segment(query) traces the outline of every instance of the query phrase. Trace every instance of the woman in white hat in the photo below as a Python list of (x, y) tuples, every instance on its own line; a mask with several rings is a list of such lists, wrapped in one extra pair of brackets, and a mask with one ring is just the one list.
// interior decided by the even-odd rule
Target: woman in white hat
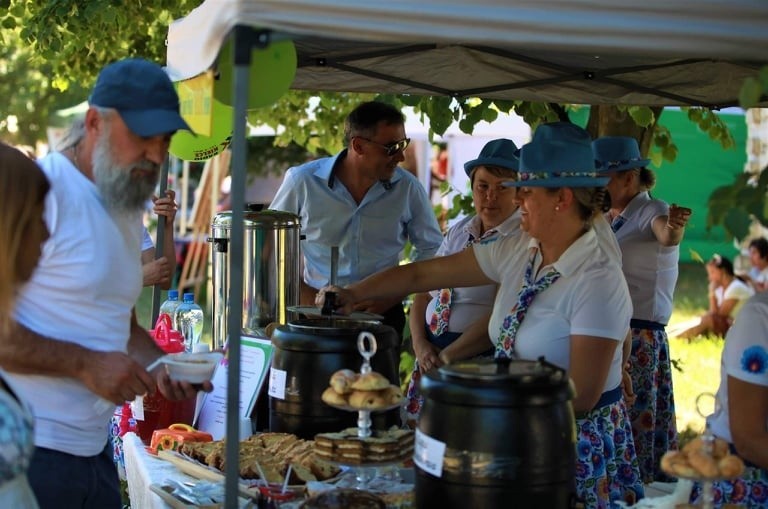
[[(609, 508), (615, 500), (631, 503), (644, 496), (628, 418), (622, 397), (621, 384), (624, 340), (628, 332), (631, 309), (629, 293), (621, 271), (619, 248), (601, 213), (606, 179), (596, 175), (589, 134), (568, 122), (539, 125), (530, 143), (521, 148), (519, 181), (510, 184), (518, 187), (523, 238), (499, 237), (452, 255), (407, 265), (381, 272), (345, 289), (333, 288), (346, 311), (359, 300), (443, 287), (500, 283), (487, 331), (498, 357), (545, 358), (568, 371), (577, 391), (572, 405), (576, 413), (577, 441), (575, 481), (577, 495), (589, 508)], [(323, 302), (325, 289), (318, 294), (317, 303)], [(478, 352), (487, 348), (487, 344), (475, 347)]]
[[(486, 325), (492, 309), (497, 286), (493, 284), (466, 288), (445, 288), (427, 293), (421, 293), (414, 295), (410, 313), (410, 325), (411, 337), (416, 360), (408, 389), (405, 422), (413, 427), (417, 421), (423, 400), (417, 389), (421, 374), (443, 364), (440, 354), (445, 348), (449, 350), (442, 356), (452, 355), (452, 360), (459, 360), (461, 343), (481, 341), (488, 345)], [(464, 170), (470, 179), (475, 213), (462, 219), (448, 229), (436, 256), (446, 256), (463, 250), (477, 242), (488, 240), (499, 235), (520, 235), (520, 217), (515, 199), (516, 190), (502, 185), (504, 181), (516, 178), (519, 167), (518, 148), (512, 140), (502, 138), (490, 141), (483, 148), (477, 158), (464, 164)], [(468, 327), (478, 320), (484, 320), (480, 327)], [(461, 337), (458, 347), (447, 348)]]
[(661, 456), (668, 450), (677, 448), (677, 434), (668, 341), (665, 329), (672, 312), (672, 299), (678, 273), (679, 245), (691, 213), (689, 209), (652, 198), (649, 193), (655, 183), (655, 176), (647, 166), (650, 161), (641, 157), (637, 142), (633, 137), (607, 136), (596, 139), (592, 145), (599, 172), (611, 179), (606, 186), (610, 195), (611, 208), (606, 214), (622, 252), (623, 270), (632, 298), (633, 311), (631, 323), (632, 344), (628, 370), (636, 398), (629, 408), (633, 436), (644, 483), (672, 480), (659, 469)]

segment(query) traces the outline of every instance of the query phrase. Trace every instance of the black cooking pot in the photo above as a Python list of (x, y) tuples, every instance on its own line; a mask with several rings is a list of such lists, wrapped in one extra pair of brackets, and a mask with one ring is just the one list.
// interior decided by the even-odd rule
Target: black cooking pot
[(466, 508), (492, 508), (509, 507), (553, 509), (570, 507), (574, 493), (575, 451), (575, 422), (571, 402), (573, 391), (563, 370), (541, 359), (537, 361), (468, 361), (446, 366), (422, 376), (420, 388), (425, 399), (418, 426), (415, 457), (416, 467), (415, 491), (417, 507)]
[[(399, 356), (398, 337), (394, 329), (377, 321), (362, 321), (343, 318), (331, 318), (324, 317), (298, 320), (276, 328), (271, 339), (275, 349), (271, 369), (285, 372), (285, 399), (269, 396), (269, 427), (271, 431), (292, 433), (307, 439), (313, 439), (316, 433), (340, 431), (357, 425), (358, 414), (332, 408), (321, 400), (322, 393), (329, 385), (329, 379), (334, 372), (344, 368), (359, 371), (363, 361), (357, 346), (358, 335), (363, 331), (371, 332), (376, 338), (377, 352), (371, 359), (371, 368), (389, 379), (392, 384), (399, 385)], [(399, 410), (395, 409), (382, 413), (375, 413), (371, 415), (374, 429), (385, 429), (400, 422)]]

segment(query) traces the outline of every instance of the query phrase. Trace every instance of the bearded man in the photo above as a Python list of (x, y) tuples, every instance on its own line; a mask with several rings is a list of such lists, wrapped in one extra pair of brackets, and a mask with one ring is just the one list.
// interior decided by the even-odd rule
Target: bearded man
[(9, 372), (10, 383), (21, 401), (29, 402), (35, 419), (35, 449), (29, 470), (29, 480), (41, 508), (121, 508), (119, 485), (106, 430), (115, 405), (159, 388), (167, 398), (175, 400), (194, 397), (197, 391), (188, 383), (171, 382), (161, 367), (149, 372), (144, 368), (163, 353), (138, 323), (133, 309), (142, 287), (140, 253), (142, 208), (154, 189), (173, 134), (180, 129), (190, 129), (179, 113), (179, 100), (171, 82), (160, 66), (137, 58), (109, 64), (101, 71), (89, 100), (90, 107), (78, 133), (73, 133), (69, 146), (38, 161), (52, 184), (45, 203), (45, 220), (51, 236), (43, 246), (41, 260), (30, 282), (22, 289), (17, 301), (14, 331), (0, 341), (0, 365)]

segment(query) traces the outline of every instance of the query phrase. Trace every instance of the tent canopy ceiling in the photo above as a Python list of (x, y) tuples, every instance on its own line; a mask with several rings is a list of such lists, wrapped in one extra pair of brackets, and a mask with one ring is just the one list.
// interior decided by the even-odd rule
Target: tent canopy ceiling
[(209, 0), (170, 26), (168, 40), (168, 71), (175, 80), (191, 77), (213, 66), (228, 31), (239, 24), (273, 31), (273, 36), (293, 38), (298, 53), (298, 69), (292, 88), (308, 90), (486, 97), (490, 99), (521, 100), (587, 104), (698, 105), (718, 108), (737, 104), (741, 83), (768, 62), (768, 3), (763, 0), (650, 0), (628, 3), (611, 0), (537, 0), (510, 2), (503, 0), (452, 0), (388, 1), (374, 5), (356, 0)]

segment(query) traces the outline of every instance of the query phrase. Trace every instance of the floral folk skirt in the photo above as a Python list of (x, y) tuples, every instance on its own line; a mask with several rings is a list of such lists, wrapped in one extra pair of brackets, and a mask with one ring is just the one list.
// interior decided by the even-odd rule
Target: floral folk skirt
[(678, 448), (678, 437), (677, 433), (671, 368), (667, 336), (665, 330), (655, 330), (632, 328), (632, 346), (629, 371), (637, 399), (632, 407), (628, 408), (634, 442), (643, 483), (650, 483), (655, 481), (670, 482), (675, 480), (660, 470), (660, 459), (666, 451)]
[(584, 503), (584, 507), (591, 509), (608, 509), (619, 506), (613, 503), (620, 501), (631, 505), (644, 496), (643, 484), (641, 480), (629, 420), (623, 399), (592, 410), (585, 417), (576, 420), (577, 432), (576, 486), (577, 497)]

